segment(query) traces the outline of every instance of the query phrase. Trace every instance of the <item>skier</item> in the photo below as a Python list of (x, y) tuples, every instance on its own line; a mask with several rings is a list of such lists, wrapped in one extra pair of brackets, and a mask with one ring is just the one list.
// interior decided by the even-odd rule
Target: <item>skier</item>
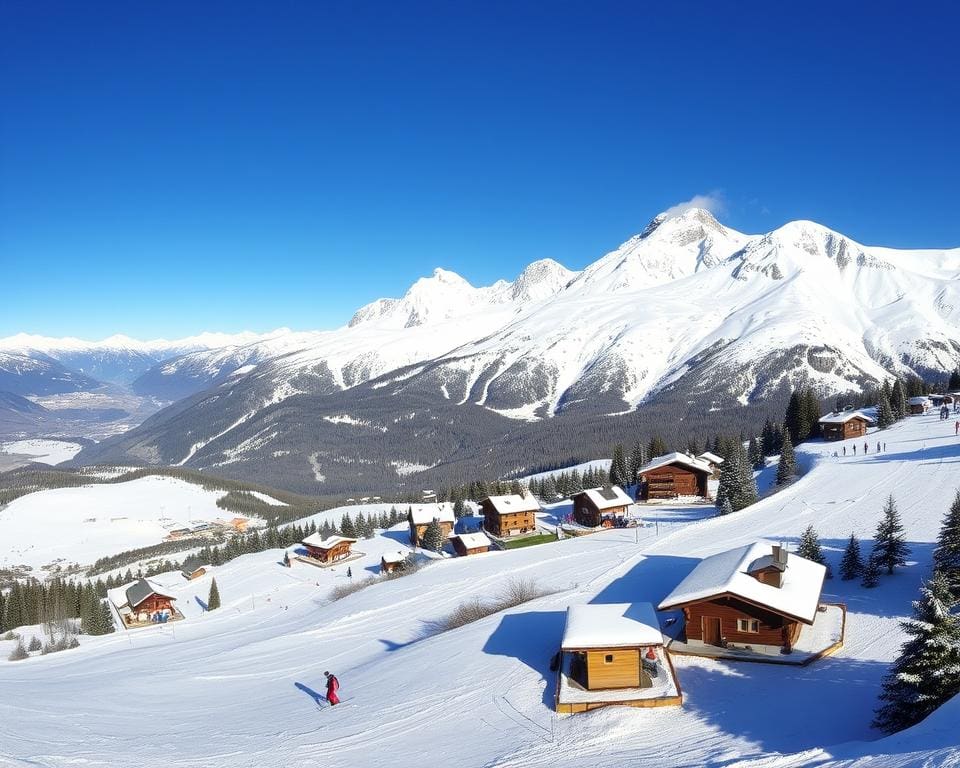
[(878, 442), (876, 452), (879, 453), (881, 452), (881, 444), (882, 443)]
[(843, 455), (846, 456), (846, 446), (843, 446)]
[(326, 695), (328, 703), (332, 706), (341, 702), (337, 694), (339, 687), (338, 679), (328, 671), (323, 672), (327, 680)]
[(960, 433), (960, 420), (958, 420), (955, 424), (955, 436)]
[(868, 452), (868, 444), (869, 443), (865, 442), (864, 447), (864, 454), (867, 454)]
[(856, 454), (856, 444), (855, 444), (851, 447), (853, 447), (853, 452), (855, 456)]

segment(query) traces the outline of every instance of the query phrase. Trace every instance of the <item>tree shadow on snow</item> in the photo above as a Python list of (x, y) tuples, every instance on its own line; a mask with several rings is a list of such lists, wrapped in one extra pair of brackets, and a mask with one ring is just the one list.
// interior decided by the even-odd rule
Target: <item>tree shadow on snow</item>
[(400, 530), (394, 530), (392, 529), (384, 531), (380, 534), (382, 537), (390, 539), (406, 547), (410, 547), (410, 533), (408, 527)]
[(566, 617), (565, 611), (532, 611), (504, 615), (482, 649), (484, 653), (515, 658), (541, 674), (544, 681), (543, 704), (552, 709), (554, 705), (556, 682), (556, 673), (550, 670), (551, 659), (560, 648)]
[(590, 602), (597, 604), (649, 602), (655, 606), (701, 561), (696, 558), (673, 556), (651, 555), (645, 557), (637, 563), (623, 576), (614, 580), (598, 593), (594, 597)]
[(208, 611), (208, 604), (199, 598), (199, 596), (195, 596), (194, 598), (196, 602), (201, 608), (204, 612)]

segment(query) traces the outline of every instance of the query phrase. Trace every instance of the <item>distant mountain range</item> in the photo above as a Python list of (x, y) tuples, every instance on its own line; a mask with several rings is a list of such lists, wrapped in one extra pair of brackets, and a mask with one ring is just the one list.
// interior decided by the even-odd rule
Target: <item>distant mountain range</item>
[[(634, 430), (647, 413), (671, 421), (678, 432), (711, 428), (722, 415), (758, 401), (778, 405), (791, 386), (810, 383), (824, 395), (855, 390), (892, 372), (930, 376), (954, 369), (960, 360), (960, 249), (911, 251), (865, 246), (810, 221), (792, 222), (764, 235), (745, 235), (719, 224), (709, 212), (694, 208), (676, 216), (659, 215), (640, 233), (578, 273), (548, 259), (530, 264), (516, 280), (478, 288), (442, 268), (415, 283), (402, 298), (378, 300), (358, 310), (347, 327), (327, 332), (280, 331), (257, 338), (216, 337), (219, 343), (178, 343), (146, 350), (129, 343), (122, 353), (60, 350), (54, 344), (35, 345), (31, 359), (60, 365), (73, 374), (125, 382), (139, 395), (177, 401), (127, 433), (85, 450), (78, 459), (178, 464), (264, 480), (313, 493), (437, 480), (449, 473), (519, 470), (556, 457), (578, 455), (617, 433)], [(86, 386), (53, 373), (31, 375), (37, 386)], [(8, 356), (30, 352), (7, 339), (0, 342)], [(29, 386), (0, 388), (26, 396)]]

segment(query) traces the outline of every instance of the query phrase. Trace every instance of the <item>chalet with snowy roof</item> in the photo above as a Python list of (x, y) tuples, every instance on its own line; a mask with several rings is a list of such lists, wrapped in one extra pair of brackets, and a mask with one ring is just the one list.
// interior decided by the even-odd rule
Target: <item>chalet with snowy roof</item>
[(618, 521), (626, 517), (629, 506), (633, 503), (633, 499), (618, 486), (588, 489), (573, 495), (573, 517), (578, 524), (588, 527), (614, 527)]
[(836, 441), (866, 436), (868, 428), (874, 421), (859, 411), (850, 411), (833, 412), (824, 416), (819, 420), (819, 424), (823, 438), (828, 441)]
[(419, 546), (428, 527), (434, 520), (438, 520), (441, 530), (441, 535), (443, 539), (447, 538), (453, 530), (455, 523), (455, 517), (451, 506), (445, 505), (420, 505), (412, 507), (408, 515), (408, 520), (410, 531), (410, 541), (413, 546)]
[(340, 560), (345, 560), (351, 555), (350, 548), (358, 541), (345, 536), (328, 536), (324, 538), (318, 533), (313, 533), (300, 542), (306, 548), (308, 556), (325, 564), (334, 563)]
[(141, 578), (127, 585), (108, 590), (108, 598), (115, 607), (126, 625), (131, 626), (149, 623), (164, 622), (172, 618), (182, 618), (173, 605), (176, 599), (163, 588), (149, 580)]
[(709, 498), (708, 482), (713, 473), (711, 465), (699, 459), (680, 452), (674, 452), (656, 458), (638, 470), (639, 484), (637, 499), (644, 501), (656, 501), (688, 497)]
[(908, 403), (909, 412), (913, 415), (921, 415), (927, 413), (932, 407), (932, 403), (929, 397), (922, 396), (908, 398), (907, 404)]
[(653, 606), (648, 603), (628, 604), (582, 604), (569, 606), (557, 666), (556, 711), (563, 713), (576, 713), (612, 705), (643, 707), (673, 706), (681, 704), (681, 692), (670, 660), (664, 648), (664, 638)]
[(711, 469), (714, 477), (718, 477), (721, 466), (725, 460), (716, 454), (708, 451), (706, 451), (695, 457), (701, 462), (708, 465)]
[(490, 496), (480, 501), (480, 508), (484, 518), (484, 530), (500, 538), (504, 538), (534, 531), (536, 527), (536, 520), (535, 515), (540, 509), (539, 505), (533, 495), (513, 495)]
[(388, 574), (398, 570), (402, 570), (406, 567), (407, 559), (406, 553), (400, 551), (384, 553), (381, 558), (380, 570), (381, 574)]
[(750, 658), (751, 654), (763, 657), (791, 653), (798, 645), (802, 631), (819, 623), (817, 630), (809, 633), (800, 650), (805, 654), (821, 654), (842, 644), (845, 613), (841, 606), (822, 607), (820, 601), (826, 566), (803, 558), (781, 546), (764, 540), (704, 558), (659, 605), (660, 610), (682, 609), (683, 614), (682, 637), (669, 650), (714, 656), (729, 656), (719, 651), (730, 651), (734, 658)]
[(211, 570), (212, 566), (208, 564), (198, 565), (189, 564), (185, 563), (182, 571), (181, 572), (184, 578), (188, 580), (194, 580), (203, 576)]
[(479, 554), (487, 552), (490, 546), (490, 541), (484, 533), (480, 532), (464, 533), (452, 535), (449, 539), (454, 550), (458, 556), (463, 556)]

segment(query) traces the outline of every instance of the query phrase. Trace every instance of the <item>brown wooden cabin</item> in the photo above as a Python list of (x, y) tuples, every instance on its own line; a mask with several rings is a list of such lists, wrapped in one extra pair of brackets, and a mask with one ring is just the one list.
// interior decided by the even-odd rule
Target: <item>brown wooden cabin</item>
[(449, 539), (454, 550), (458, 556), (464, 556), (480, 554), (487, 552), (490, 546), (490, 540), (481, 532), (469, 533), (452, 535)]
[(406, 567), (407, 561), (407, 556), (401, 551), (396, 552), (384, 553), (381, 558), (380, 570), (381, 574), (388, 574), (397, 571), (402, 571)]
[(578, 524), (588, 527), (611, 527), (615, 525), (616, 519), (626, 517), (628, 509), (633, 501), (618, 485), (606, 488), (588, 489), (576, 494), (572, 497), (573, 503), (573, 517)]
[(725, 462), (723, 458), (711, 452), (706, 451), (700, 454), (696, 457), (700, 462), (710, 466), (713, 478), (718, 478), (720, 473), (721, 465)]
[(168, 616), (175, 614), (174, 602), (176, 598), (161, 591), (159, 587), (145, 579), (140, 579), (125, 588), (124, 592), (125, 602), (117, 607), (127, 623), (144, 622), (148, 621), (157, 614)]
[(187, 566), (182, 572), (183, 577), (188, 580), (195, 580), (205, 575), (212, 567), (208, 565), (200, 565), (198, 566)]
[(866, 436), (868, 427), (872, 422), (869, 418), (858, 412), (848, 411), (830, 413), (820, 419), (819, 424), (823, 438), (827, 441), (836, 441)]
[(451, 506), (446, 504), (434, 505), (413, 506), (408, 516), (408, 520), (410, 531), (410, 541), (413, 546), (419, 546), (425, 533), (431, 522), (435, 519), (440, 523), (442, 539), (446, 539), (452, 532), (455, 524), (455, 518)]
[(480, 506), (484, 519), (484, 529), (498, 538), (504, 538), (537, 530), (535, 513), (539, 511), (539, 504), (533, 496), (529, 495), (523, 496), (512, 494), (501, 496), (490, 496), (480, 501)]
[(684, 632), (687, 644), (751, 649), (761, 653), (790, 653), (804, 625), (812, 625), (815, 621), (826, 570), (824, 566), (802, 558), (782, 547), (762, 541), (706, 558), (659, 604), (661, 610), (681, 608), (685, 619)]
[(921, 415), (927, 413), (931, 407), (931, 402), (929, 398), (925, 397), (913, 397), (908, 399), (908, 405), (909, 413), (913, 415)]
[(350, 557), (352, 544), (356, 543), (356, 539), (334, 535), (325, 539), (315, 532), (300, 543), (305, 547), (310, 557), (323, 563), (332, 563)]
[(639, 481), (638, 499), (644, 501), (673, 499), (683, 496), (693, 496), (709, 499), (708, 482), (713, 473), (711, 466), (705, 462), (682, 453), (675, 452), (654, 459), (638, 471)]

